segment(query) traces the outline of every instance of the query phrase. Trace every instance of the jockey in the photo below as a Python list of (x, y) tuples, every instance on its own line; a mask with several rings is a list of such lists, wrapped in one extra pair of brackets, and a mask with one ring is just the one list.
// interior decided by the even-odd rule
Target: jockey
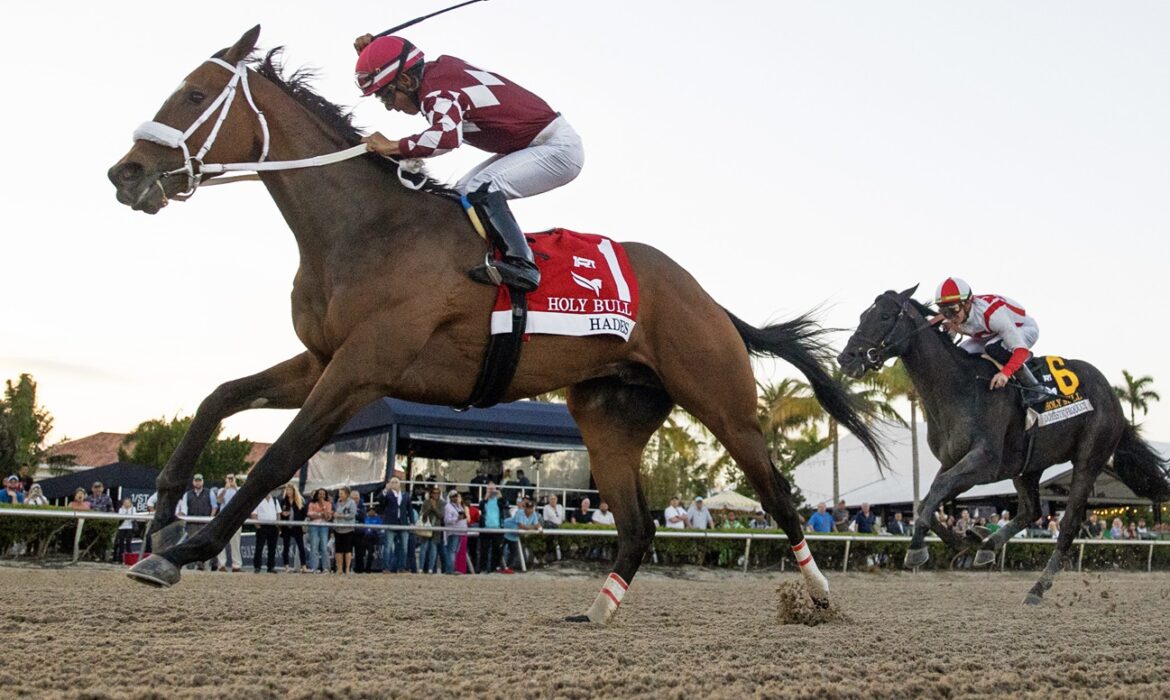
[(1001, 389), (1013, 375), (1022, 386), (1037, 389), (1041, 387), (1025, 363), (1031, 356), (1030, 349), (1038, 339), (1039, 329), (1034, 319), (1026, 314), (1024, 308), (1009, 298), (997, 295), (973, 295), (970, 286), (962, 279), (951, 277), (943, 281), (936, 290), (935, 301), (941, 316), (931, 320), (943, 320), (945, 329), (969, 336), (959, 346), (969, 353), (977, 355), (985, 353), (1001, 364), (1003, 368), (993, 376), (990, 383), (990, 389)]
[(582, 168), (584, 157), (581, 140), (567, 121), (537, 96), (504, 77), (478, 68), (450, 55), (426, 63), (423, 53), (407, 40), (396, 36), (373, 37), (367, 33), (353, 42), (359, 54), (355, 76), (364, 96), (376, 95), (387, 109), (425, 116), (430, 126), (420, 133), (393, 141), (377, 132), (365, 138), (369, 150), (382, 155), (418, 158), (443, 154), (466, 143), (496, 154), (472, 169), (454, 187), (464, 198), (464, 207), (475, 206), (505, 258), (476, 267), (468, 273), (474, 280), (487, 284), (505, 284), (527, 292), (537, 288), (540, 278), (528, 243), (508, 207), (506, 200), (536, 195), (573, 181)]

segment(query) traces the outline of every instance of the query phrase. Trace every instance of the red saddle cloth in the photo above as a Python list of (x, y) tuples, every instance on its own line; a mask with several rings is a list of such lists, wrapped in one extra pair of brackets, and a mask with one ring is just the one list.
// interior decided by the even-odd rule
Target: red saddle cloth
[[(628, 339), (635, 325), (638, 305), (637, 281), (623, 247), (604, 236), (558, 229), (526, 235), (541, 273), (541, 287), (529, 294), (526, 333), (580, 336), (608, 334)], [(492, 316), (492, 334), (511, 333), (510, 299), (506, 288), (501, 285)]]

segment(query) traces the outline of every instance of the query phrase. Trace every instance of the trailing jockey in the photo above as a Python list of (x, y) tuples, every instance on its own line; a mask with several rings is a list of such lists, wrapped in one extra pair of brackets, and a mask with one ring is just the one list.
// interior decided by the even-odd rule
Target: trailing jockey
[(474, 207), (495, 243), (503, 252), (503, 261), (488, 261), (468, 272), (475, 281), (492, 285), (505, 284), (526, 292), (538, 287), (540, 276), (526, 239), (508, 207), (507, 200), (537, 195), (568, 183), (579, 174), (585, 159), (581, 140), (569, 123), (536, 95), (504, 77), (478, 68), (450, 55), (426, 63), (422, 51), (408, 41), (395, 35), (375, 38), (368, 34), (356, 38), (354, 45), (359, 54), (356, 66), (356, 80), (364, 96), (376, 95), (387, 109), (425, 116), (430, 126), (420, 133), (394, 141), (376, 132), (365, 139), (369, 150), (382, 155), (420, 158), (442, 154), (467, 143), (496, 155), (477, 165), (454, 186), (463, 195), (465, 208)]
[(1039, 383), (1025, 363), (1032, 355), (1030, 348), (1038, 341), (1039, 329), (1035, 320), (1026, 314), (1023, 307), (1009, 298), (993, 294), (973, 295), (970, 285), (961, 279), (950, 276), (937, 287), (934, 302), (938, 307), (946, 329), (969, 337), (959, 344), (962, 349), (974, 355), (987, 354), (1001, 364), (1002, 368), (992, 377), (989, 389), (1003, 388), (1013, 376), (1022, 385), (1032, 390), (1026, 392), (1025, 402), (1029, 404), (1042, 402), (1048, 393)]

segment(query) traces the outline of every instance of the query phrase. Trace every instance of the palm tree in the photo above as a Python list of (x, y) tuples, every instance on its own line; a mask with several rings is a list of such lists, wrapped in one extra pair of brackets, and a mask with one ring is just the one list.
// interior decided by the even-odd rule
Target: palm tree
[(758, 401), (758, 417), (768, 445), (770, 455), (775, 463), (781, 461), (789, 431), (799, 431), (824, 417), (824, 411), (806, 382), (790, 378), (786, 378), (775, 384), (758, 383), (759, 392)]
[[(834, 380), (846, 387), (860, 407), (863, 415), (873, 416), (905, 426), (905, 421), (891, 405), (888, 398), (875, 385), (872, 379), (867, 381), (856, 380), (844, 374), (838, 365), (834, 364), (831, 371)], [(829, 436), (833, 449), (833, 503), (840, 501), (839, 466), (839, 434), (837, 421), (830, 416), (828, 422)]]
[(1144, 415), (1148, 414), (1149, 403), (1160, 401), (1160, 397), (1158, 393), (1149, 388), (1154, 380), (1148, 375), (1136, 379), (1126, 370), (1122, 370), (1126, 386), (1114, 386), (1113, 389), (1118, 398), (1129, 406), (1131, 424), (1136, 427), (1135, 418), (1135, 409), (1141, 409)]
[(893, 364), (882, 369), (875, 377), (874, 382), (888, 399), (904, 398), (909, 402), (910, 410), (909, 424), (911, 436), (913, 493), (913, 512), (917, 514), (920, 501), (920, 465), (917, 435), (917, 412), (919, 400), (918, 394), (900, 358)]

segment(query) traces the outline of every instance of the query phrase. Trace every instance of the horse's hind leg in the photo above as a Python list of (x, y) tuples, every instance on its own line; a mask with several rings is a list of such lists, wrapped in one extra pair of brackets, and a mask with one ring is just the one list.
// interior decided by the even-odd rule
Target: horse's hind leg
[(585, 614), (568, 617), (567, 621), (604, 623), (616, 612), (626, 589), (636, 573), (654, 537), (655, 526), (641, 488), (639, 476), (641, 457), (648, 440), (661, 425), (673, 407), (673, 400), (660, 389), (624, 384), (615, 379), (597, 379), (569, 387), (567, 398), (568, 407), (580, 430), (588, 449), (592, 473), (600, 492), (613, 513), (618, 532), (618, 550), (614, 567), (594, 602)]
[(175, 510), (179, 500), (188, 487), (199, 456), (223, 419), (249, 408), (297, 408), (301, 406), (321, 374), (321, 365), (307, 351), (257, 374), (223, 383), (201, 402), (189, 429), (155, 481), (158, 494), (154, 518), (149, 524), (144, 540), (153, 533), (152, 545), (155, 551), (166, 549), (178, 543), (182, 536), (182, 525), (176, 521)]
[(1081, 526), (1085, 509), (1095, 481), (1106, 463), (1113, 448), (1094, 449), (1088, 457), (1073, 460), (1073, 475), (1069, 490), (1065, 513), (1061, 521), (1056, 547), (1039, 579), (1030, 590), (1025, 599), (1025, 603), (1031, 605), (1039, 604), (1047, 590), (1051, 588), (1054, 578), (1060, 567), (1062, 561), (1068, 554)]
[(980, 567), (992, 564), (1000, 547), (1038, 517), (1040, 513), (1039, 484), (1042, 472), (1036, 471), (1016, 477), (1012, 480), (1018, 492), (1017, 513), (1015, 517), (985, 540), (976, 554), (973, 566)]

